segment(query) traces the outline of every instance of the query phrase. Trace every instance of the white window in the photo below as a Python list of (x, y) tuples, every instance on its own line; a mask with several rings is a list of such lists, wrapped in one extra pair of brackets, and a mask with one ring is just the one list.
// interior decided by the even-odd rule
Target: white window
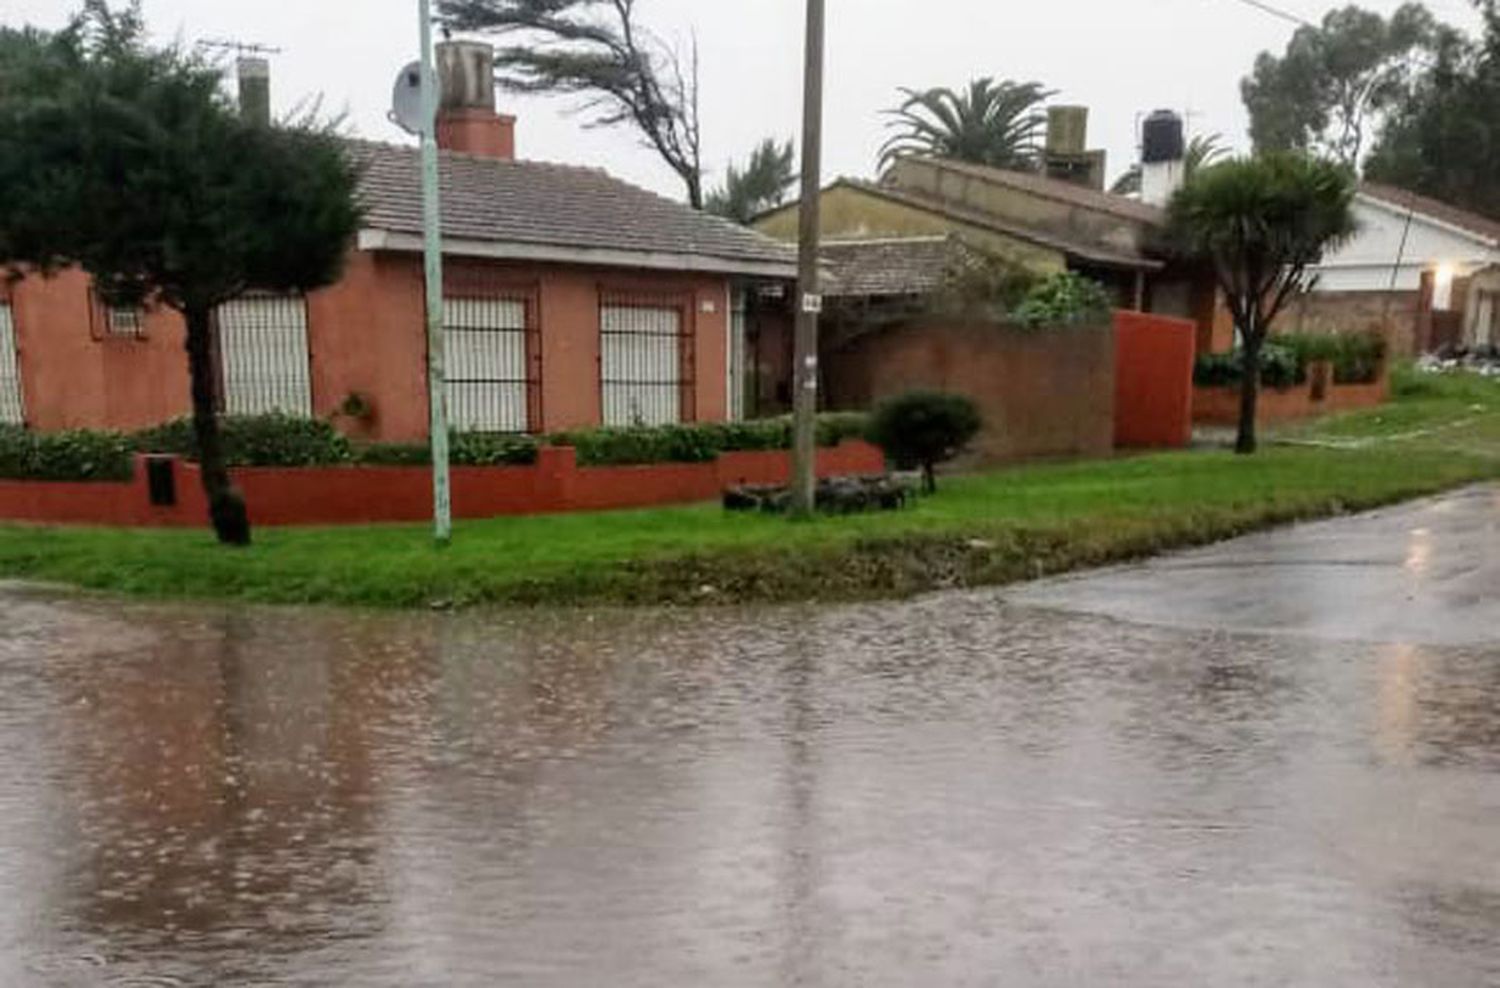
[(7, 303), (0, 303), (0, 423), (20, 425), (24, 423), (24, 410), (22, 398), (20, 373), (14, 320), (11, 306)]
[(254, 415), (274, 412), (309, 417), (313, 414), (306, 307), (302, 297), (250, 296), (224, 304), (217, 312), (218, 340), (224, 390), (224, 412), (233, 415)]
[(601, 388), (604, 425), (620, 427), (674, 424), (683, 421), (683, 394), (687, 383), (684, 372), (683, 316), (681, 307), (606, 304), (601, 307)]
[(469, 297), (451, 297), (445, 300), (445, 349), (448, 413), (451, 426), (457, 431), (521, 433), (531, 430), (527, 303), (520, 299)]

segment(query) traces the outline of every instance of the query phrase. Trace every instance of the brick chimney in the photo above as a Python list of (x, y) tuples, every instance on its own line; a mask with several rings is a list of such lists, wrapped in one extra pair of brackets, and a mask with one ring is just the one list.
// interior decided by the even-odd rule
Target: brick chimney
[(486, 43), (469, 41), (447, 41), (436, 46), (437, 69), (442, 84), (437, 123), (437, 142), (441, 149), (510, 161), (515, 159), (515, 117), (497, 113), (493, 73), (494, 48)]

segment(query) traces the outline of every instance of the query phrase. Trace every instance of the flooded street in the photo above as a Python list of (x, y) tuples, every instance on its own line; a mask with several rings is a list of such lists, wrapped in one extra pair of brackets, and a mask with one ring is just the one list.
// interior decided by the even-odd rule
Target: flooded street
[(139, 604), (0, 590), (0, 985), (1162, 985), (1473, 986), (1500, 984), (1500, 494), (1478, 490), (1414, 506), (1266, 535), (1133, 568), (1022, 588), (856, 607), (692, 612), (374, 615)]

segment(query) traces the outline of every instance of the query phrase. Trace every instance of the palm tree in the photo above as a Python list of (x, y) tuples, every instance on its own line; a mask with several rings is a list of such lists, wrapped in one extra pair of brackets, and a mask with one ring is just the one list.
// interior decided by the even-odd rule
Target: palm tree
[[(1222, 134), (1215, 133), (1211, 135), (1197, 135), (1189, 142), (1184, 156), (1185, 178), (1190, 179), (1201, 168), (1214, 163), (1229, 152), (1222, 144)], [(1111, 193), (1119, 195), (1136, 195), (1140, 193), (1142, 177), (1141, 166), (1136, 164), (1120, 177), (1111, 188)]]
[(1307, 288), (1311, 270), (1328, 250), (1344, 242), (1357, 231), (1353, 208), (1356, 186), (1352, 171), (1344, 166), (1295, 153), (1281, 152), (1245, 159), (1234, 159), (1202, 168), (1171, 200), (1168, 217), (1170, 237), (1182, 253), (1211, 265), (1231, 311), (1242, 345), (1241, 405), (1236, 453), (1255, 453), (1261, 353), (1272, 323), (1291, 297)]
[(1045, 127), (1045, 117), (1037, 108), (1055, 94), (1038, 83), (982, 78), (971, 81), (966, 92), (959, 93), (947, 88), (920, 90), (901, 89), (906, 101), (887, 113), (893, 118), (888, 126), (896, 132), (881, 148), (880, 165), (882, 170), (903, 156), (931, 156), (1014, 170), (1035, 170), (1041, 151), (1041, 140)]
[(705, 206), (706, 211), (746, 225), (758, 214), (780, 205), (798, 178), (795, 159), (795, 146), (790, 140), (781, 145), (774, 139), (768, 137), (752, 153), (743, 170), (732, 164), (728, 167), (723, 186), (709, 193)]

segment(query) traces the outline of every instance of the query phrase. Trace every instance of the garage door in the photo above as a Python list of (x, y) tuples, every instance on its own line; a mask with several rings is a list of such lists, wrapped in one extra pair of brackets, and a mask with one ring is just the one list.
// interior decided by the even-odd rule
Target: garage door
[(12, 308), (8, 303), (0, 303), (0, 423), (23, 425), (24, 415), (16, 336)]
[(313, 412), (310, 378), (310, 361), (305, 300), (300, 297), (251, 296), (224, 304), (218, 311), (218, 340), (224, 389), (224, 409), (230, 415), (255, 415), (275, 412), (310, 418)]
[(606, 304), (601, 307), (601, 387), (604, 425), (618, 427), (667, 425), (683, 421), (683, 392), (686, 387), (682, 309), (673, 307)]

